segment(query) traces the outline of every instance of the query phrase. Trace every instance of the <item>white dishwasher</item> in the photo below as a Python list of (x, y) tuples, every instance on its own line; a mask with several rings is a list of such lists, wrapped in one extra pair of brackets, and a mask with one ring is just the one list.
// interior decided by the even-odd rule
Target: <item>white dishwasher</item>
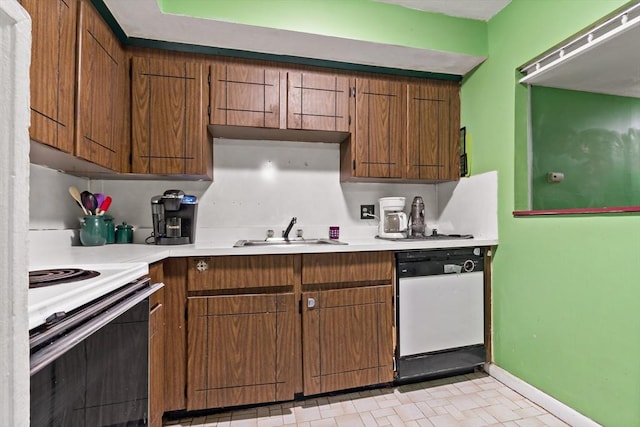
[(484, 248), (453, 248), (397, 253), (396, 318), (397, 344), (396, 352), (397, 372), (396, 380), (401, 382), (439, 376), (453, 375), (473, 370), (485, 362), (484, 323)]

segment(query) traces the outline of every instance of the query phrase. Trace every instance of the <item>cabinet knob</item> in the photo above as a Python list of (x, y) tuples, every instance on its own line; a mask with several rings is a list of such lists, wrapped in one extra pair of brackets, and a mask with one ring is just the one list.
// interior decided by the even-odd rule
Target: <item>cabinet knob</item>
[(307, 308), (309, 309), (311, 309), (315, 308), (316, 304), (316, 302), (315, 298), (308, 298), (307, 301)]

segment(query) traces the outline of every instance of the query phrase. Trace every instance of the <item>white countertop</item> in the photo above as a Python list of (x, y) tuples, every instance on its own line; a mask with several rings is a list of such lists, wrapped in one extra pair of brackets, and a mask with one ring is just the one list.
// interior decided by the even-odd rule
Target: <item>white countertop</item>
[(279, 246), (254, 246), (233, 248), (234, 241), (203, 242), (189, 245), (171, 246), (162, 246), (139, 244), (117, 244), (93, 247), (71, 246), (66, 247), (48, 246), (33, 248), (29, 262), (29, 271), (53, 268), (79, 268), (99, 271), (102, 275), (91, 279), (48, 287), (29, 290), (29, 329), (44, 323), (47, 317), (56, 312), (72, 310), (147, 274), (149, 264), (171, 257), (185, 257), (239, 255), (353, 252), (372, 251), (398, 251), (464, 247), (491, 246), (498, 244), (498, 239), (484, 238), (441, 240), (425, 240), (391, 241), (372, 238), (347, 240), (345, 245), (328, 244)]
[(254, 246), (236, 248), (232, 247), (235, 241), (213, 242), (202, 242), (188, 245), (162, 246), (139, 244), (119, 244), (91, 247), (72, 246), (65, 248), (58, 248), (38, 254), (32, 254), (30, 261), (30, 270), (40, 269), (43, 264), (65, 267), (69, 264), (105, 264), (138, 262), (151, 263), (172, 257), (283, 254), (306, 253), (349, 252), (376, 251), (396, 251), (460, 247), (491, 246), (498, 244), (498, 240), (493, 238), (454, 239), (448, 240), (422, 240), (390, 241), (371, 237), (344, 241), (347, 245), (321, 244), (312, 245)]

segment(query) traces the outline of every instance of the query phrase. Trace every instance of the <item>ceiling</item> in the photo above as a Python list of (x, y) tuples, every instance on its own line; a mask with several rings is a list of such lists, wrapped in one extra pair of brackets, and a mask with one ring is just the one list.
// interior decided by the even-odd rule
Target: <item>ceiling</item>
[(451, 16), (465, 18), (488, 21), (507, 5), (509, 4), (511, 0), (376, 0), (376, 1), (398, 5), (413, 9), (436, 13), (440, 13)]
[[(546, 57), (541, 58), (538, 63), (534, 61), (524, 67), (530, 70), (520, 82), (535, 85), (630, 97), (640, 98), (640, 50), (638, 46), (640, 38), (640, 4), (636, 4), (621, 12), (588, 32), (586, 32), (567, 42)], [(561, 49), (564, 55), (558, 55)], [(591, 41), (587, 41), (591, 34)], [(578, 46), (572, 50), (571, 46)], [(627, 17), (623, 21), (622, 16)]]
[[(484, 61), (486, 57), (350, 39), (219, 21), (179, 15), (162, 14), (156, 0), (102, 0), (128, 37), (227, 49), (306, 58), (312, 55), (314, 59), (432, 73), (438, 73), (464, 76)], [(481, 20), (487, 20), (508, 4), (511, 0), (377, 0), (426, 11)]]

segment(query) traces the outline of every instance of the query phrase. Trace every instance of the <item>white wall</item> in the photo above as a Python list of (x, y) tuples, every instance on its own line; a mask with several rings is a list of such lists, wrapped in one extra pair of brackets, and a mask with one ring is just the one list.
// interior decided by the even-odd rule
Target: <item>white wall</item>
[[(32, 165), (31, 230), (79, 228), (78, 219), (82, 213), (68, 193), (68, 185), (75, 185), (81, 190), (88, 188), (94, 192), (103, 192), (114, 197), (110, 212), (115, 218), (116, 224), (125, 221), (141, 232), (135, 235), (137, 241), (148, 235), (151, 225), (150, 198), (170, 188), (177, 188), (200, 197), (197, 240), (201, 242), (214, 240), (233, 229), (244, 234), (235, 238), (261, 238), (269, 227), (280, 232), (294, 215), (299, 219), (295, 228), (303, 228), (306, 237), (327, 237), (329, 225), (341, 226), (341, 238), (376, 234), (377, 221), (359, 219), (359, 204), (377, 204), (377, 198), (389, 196), (405, 196), (407, 200), (407, 211), (414, 196), (421, 195), (425, 201), (428, 219), (433, 220), (437, 214), (435, 184), (413, 184), (339, 183), (339, 144), (266, 141), (248, 141), (216, 139), (214, 143), (214, 182), (172, 181), (132, 181), (84, 180)], [(44, 201), (53, 208), (39, 211)]]
[(31, 22), (28, 15), (16, 1), (0, 1), (0, 111), (0, 176), (0, 190), (2, 197), (0, 208), (3, 224), (0, 230), (0, 349), (0, 413), (2, 417), (1, 425), (21, 427), (29, 425), (29, 382), (27, 302), (28, 250), (27, 241), (29, 210), (28, 202), (29, 190), (29, 169), (28, 164), (29, 142), (28, 130), (29, 120), (29, 70), (31, 55)]

